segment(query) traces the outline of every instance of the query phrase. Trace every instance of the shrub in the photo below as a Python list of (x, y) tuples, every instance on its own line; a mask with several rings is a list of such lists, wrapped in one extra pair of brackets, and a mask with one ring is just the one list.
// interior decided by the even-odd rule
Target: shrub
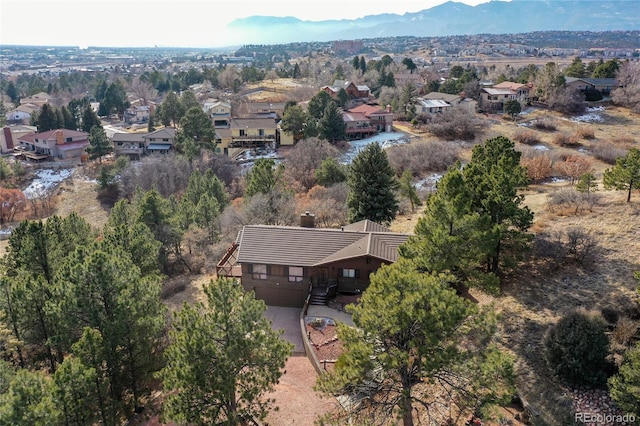
[(582, 209), (587, 208), (591, 211), (595, 205), (597, 205), (601, 198), (600, 194), (594, 193), (579, 192), (572, 188), (562, 188), (547, 195), (547, 206), (550, 212), (557, 212), (560, 210), (571, 209), (575, 215), (580, 213)]
[(582, 311), (575, 311), (565, 316), (548, 330), (544, 340), (544, 355), (548, 365), (555, 375), (570, 384), (577, 385), (602, 385), (606, 379), (605, 369), (609, 346), (609, 342), (605, 333), (605, 323), (600, 317), (588, 314)]
[(518, 129), (513, 135), (512, 139), (517, 142), (527, 145), (536, 145), (540, 143), (540, 140), (535, 132), (531, 130), (525, 129)]
[(559, 146), (566, 147), (573, 147), (580, 146), (579, 139), (574, 135), (576, 134), (571, 134), (563, 132), (564, 133), (559, 133), (555, 135), (552, 139), (553, 143)]
[(439, 115), (434, 119), (432, 124), (428, 125), (428, 130), (436, 137), (451, 141), (454, 140), (472, 140), (479, 136), (481, 131), (478, 121), (473, 114), (457, 108), (451, 110)]
[(591, 162), (587, 159), (583, 157), (573, 155), (567, 157), (564, 162), (560, 163), (556, 165), (556, 170), (563, 176), (569, 177), (572, 186), (583, 174), (592, 172), (592, 167)]
[(527, 158), (523, 158), (521, 161), (522, 166), (526, 168), (528, 177), (534, 182), (539, 182), (551, 176), (553, 165), (551, 158), (546, 154), (542, 153), (532, 157)]
[(553, 131), (557, 130), (557, 127), (554, 119), (550, 117), (544, 117), (538, 120), (537, 120), (533, 123), (533, 127), (539, 130), (548, 131)]
[(594, 145), (591, 149), (591, 151), (594, 157), (608, 164), (615, 165), (617, 158), (622, 157), (626, 155), (627, 151), (621, 148), (620, 148), (609, 142), (603, 142)]
[(595, 138), (595, 134), (593, 129), (589, 127), (581, 127), (577, 129), (574, 132), (575, 137), (579, 139), (590, 140)]
[(632, 340), (637, 334), (640, 327), (639, 323), (627, 317), (620, 317), (617, 321), (612, 335), (612, 339), (615, 343), (626, 346), (630, 344)]
[(599, 250), (597, 239), (581, 228), (574, 227), (567, 229), (567, 255), (577, 263), (583, 266), (591, 265), (595, 263), (595, 259)]
[(418, 176), (428, 172), (433, 172), (444, 171), (456, 161), (459, 157), (459, 150), (457, 146), (449, 142), (433, 141), (433, 142), (399, 145), (388, 149), (387, 152), (390, 163), (398, 175), (402, 175), (405, 170), (409, 170), (414, 176)]

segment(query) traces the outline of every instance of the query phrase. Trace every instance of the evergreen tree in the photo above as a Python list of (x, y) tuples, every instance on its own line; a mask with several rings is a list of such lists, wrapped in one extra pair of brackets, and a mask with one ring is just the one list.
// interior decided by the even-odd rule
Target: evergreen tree
[(505, 137), (500, 136), (486, 140), (484, 144), (473, 147), (471, 162), (463, 170), (465, 183), (472, 192), (472, 211), (488, 218), (490, 228), (486, 230), (487, 236), (492, 235), (492, 248), (487, 253), (485, 267), (487, 272), (498, 274), (501, 260), (510, 260), (509, 256), (502, 258), (504, 254), (514, 255), (525, 249), (533, 237), (526, 232), (533, 222), (533, 215), (529, 208), (523, 205), (524, 196), (518, 194), (518, 190), (527, 186), (529, 180), (525, 168), (520, 165), (520, 159), (521, 153), (514, 149), (514, 143)]
[(570, 65), (565, 71), (564, 73), (567, 77), (582, 78), (587, 77), (587, 72), (584, 64), (579, 56), (576, 56)]
[(162, 104), (160, 113), (162, 118), (163, 123), (171, 124), (175, 127), (179, 122), (185, 112), (177, 96), (174, 92), (169, 92), (166, 97)]
[(8, 391), (0, 396), (0, 425), (22, 425), (45, 426), (60, 424), (61, 414), (52, 397), (53, 391), (52, 381), (45, 375), (39, 372), (32, 372), (25, 369), (20, 369), (9, 383)]
[(206, 303), (196, 302), (194, 306), (184, 304), (180, 312), (176, 313), (170, 334), (171, 342), (165, 352), (166, 364), (161, 373), (166, 396), (163, 411), (166, 419), (198, 425), (221, 424), (233, 425), (244, 424), (246, 418), (253, 417), (263, 420), (274, 402), (262, 396), (272, 389), (282, 374), (286, 359), (291, 353), (292, 345), (281, 339), (279, 332), (275, 332), (263, 315), (265, 308), (264, 302), (255, 299), (253, 294), (247, 294), (234, 279), (221, 278), (205, 286)]
[(346, 125), (343, 119), (340, 109), (333, 103), (329, 103), (326, 107), (322, 118), (319, 120), (318, 125), (319, 134), (320, 138), (331, 141), (333, 143), (337, 140), (343, 139), (345, 137)]
[(201, 104), (197, 101), (195, 94), (189, 90), (185, 90), (180, 97), (180, 102), (184, 111), (188, 112), (192, 108), (198, 108), (202, 110)]
[(58, 118), (55, 111), (55, 108), (50, 106), (49, 104), (44, 104), (41, 108), (37, 116), (35, 124), (37, 128), (38, 133), (47, 132), (45, 131), (54, 130), (60, 128), (58, 125)]
[(81, 130), (84, 132), (89, 133), (93, 127), (102, 127), (101, 122), (97, 114), (93, 110), (89, 104), (87, 104), (82, 114), (82, 121)]
[(150, 114), (147, 128), (147, 132), (150, 133), (156, 130), (155, 123), (155, 116), (154, 114)]
[(200, 147), (212, 150), (214, 149), (213, 141), (215, 136), (215, 132), (212, 121), (202, 109), (199, 106), (190, 108), (182, 118), (180, 121), (181, 129), (179, 130), (185, 137), (193, 139), (198, 145)]
[(255, 161), (254, 165), (246, 175), (245, 180), (246, 178), (245, 196), (250, 197), (258, 193), (267, 194), (278, 187), (281, 183), (284, 170), (284, 166), (281, 164), (276, 167), (274, 159), (260, 158)]
[(324, 160), (315, 172), (315, 178), (318, 184), (325, 187), (329, 187), (335, 184), (346, 181), (347, 177), (347, 171), (345, 166), (340, 164), (335, 158), (329, 157)]
[(349, 218), (351, 222), (367, 219), (387, 226), (395, 217), (398, 210), (398, 206), (394, 191), (398, 187), (394, 172), (390, 164), (386, 153), (379, 143), (371, 143), (358, 153), (350, 167), (348, 176), (349, 194), (348, 198)]
[(14, 82), (10, 80), (6, 87), (5, 92), (6, 94), (14, 105), (18, 105), (19, 103), (20, 97), (17, 89)]
[(316, 120), (320, 120), (322, 118), (327, 107), (327, 105), (333, 104), (334, 102), (330, 95), (324, 91), (320, 91), (311, 98), (308, 104), (307, 109), (307, 113), (309, 117)]
[(627, 190), (627, 197), (626, 201), (630, 202), (633, 189), (640, 189), (640, 150), (637, 148), (631, 148), (625, 156), (617, 159), (614, 167), (605, 170), (603, 176), (603, 183), (606, 189)]
[(307, 120), (307, 114), (301, 106), (297, 105), (293, 105), (286, 108), (284, 112), (281, 127), (283, 131), (291, 133), (296, 141), (302, 138), (304, 134), (304, 131)]
[(455, 163), (437, 184), (437, 191), (427, 199), (424, 216), (419, 219), (414, 231), (415, 235), (410, 237), (407, 243), (400, 248), (401, 255), (412, 260), (420, 271), (431, 273), (448, 272), (454, 275), (457, 280), (468, 285), (477, 286), (494, 294), (499, 287), (493, 276), (479, 273), (478, 267), (486, 258), (486, 254), (492, 247), (493, 234), (487, 235), (488, 219), (472, 211), (473, 194), (465, 181), (460, 163)]
[(69, 110), (66, 106), (61, 106), (60, 110), (62, 117), (62, 127), (66, 129), (73, 130), (77, 130), (77, 124), (73, 116)]
[(103, 355), (110, 387), (110, 396), (112, 400), (139, 407), (145, 391), (145, 384), (156, 367), (155, 349), (164, 325), (164, 306), (160, 299), (161, 281), (158, 275), (143, 276), (125, 252), (102, 243), (96, 243), (92, 247), (76, 250), (59, 271), (58, 276), (62, 286), (66, 289), (68, 296), (67, 314), (74, 323), (77, 336), (85, 327), (97, 330), (103, 338)]
[(95, 394), (95, 383), (97, 378), (95, 369), (84, 365), (78, 358), (71, 356), (66, 358), (56, 371), (53, 377), (55, 386), (53, 390), (53, 396), (55, 401), (60, 408), (66, 424), (71, 425), (92, 425), (97, 420), (98, 408), (98, 400)]
[(585, 173), (581, 175), (579, 180), (576, 186), (576, 190), (579, 192), (588, 194), (594, 192), (598, 191), (598, 185), (596, 181), (596, 178), (594, 174), (589, 172), (590, 173)]
[[(367, 424), (366, 419), (396, 417), (404, 426), (413, 426), (416, 407), (432, 408), (441, 402), (427, 394), (441, 386), (449, 389), (451, 401), (470, 402), (465, 408), (475, 412), (489, 404), (502, 402), (510, 393), (512, 376), (511, 360), (486, 343), (492, 331), (493, 319), (467, 300), (458, 296), (449, 284), (450, 276), (418, 273), (410, 262), (401, 260), (395, 264), (383, 266), (371, 276), (371, 284), (364, 293), (359, 304), (350, 307), (356, 327), (339, 326), (338, 335), (346, 350), (336, 364), (335, 372), (320, 375), (318, 388), (333, 395), (355, 394), (365, 389), (369, 397), (359, 399), (359, 403), (347, 405), (345, 414), (353, 424)], [(459, 343), (471, 341), (480, 343), (465, 345)], [(428, 389), (419, 385), (430, 383)]]
[(364, 56), (361, 56), (360, 59), (360, 69), (362, 73), (362, 74), (366, 73), (367, 69), (367, 65)]
[(637, 419), (640, 415), (640, 343), (636, 343), (635, 347), (627, 350), (624, 355), (624, 359), (617, 374), (610, 378), (608, 382), (611, 397), (618, 407), (620, 407), (625, 413), (635, 415)]
[(108, 139), (104, 130), (102, 127), (95, 126), (90, 130), (90, 134), (88, 139), (90, 144), (86, 149), (90, 159), (97, 159), (101, 162), (103, 156), (113, 151), (113, 148), (110, 140)]

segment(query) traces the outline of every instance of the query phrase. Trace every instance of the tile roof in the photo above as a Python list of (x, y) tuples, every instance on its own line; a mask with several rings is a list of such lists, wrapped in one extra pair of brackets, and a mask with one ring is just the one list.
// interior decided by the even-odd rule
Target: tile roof
[(176, 133), (176, 129), (171, 127), (164, 127), (166, 128), (159, 129), (145, 135), (144, 136), (145, 139), (150, 137), (157, 138), (175, 138)]
[(484, 88), (482, 90), (491, 95), (515, 95), (518, 94), (514, 91), (510, 89), (494, 88)]
[(274, 119), (268, 118), (232, 118), (230, 124), (230, 128), (235, 129), (243, 129), (247, 128), (252, 129), (276, 129), (276, 124)]
[(146, 135), (141, 133), (114, 133), (112, 137), (112, 141), (117, 142), (143, 142)]
[(529, 89), (530, 87), (525, 84), (513, 82), (505, 81), (502, 82), (494, 85), (493, 88), (502, 89), (508, 89), (516, 91), (522, 88), (526, 88)]
[[(240, 232), (237, 240), (239, 244), (238, 263), (274, 264), (296, 266), (316, 266), (351, 258), (368, 255), (390, 262), (396, 262), (398, 255), (398, 247), (408, 239), (409, 235), (384, 231), (379, 232), (344, 229), (310, 228), (258, 225), (246, 225)], [(373, 225), (363, 224), (363, 228), (380, 229)]]
[(431, 92), (421, 97), (427, 99), (443, 100), (450, 103), (460, 99), (459, 95), (450, 94), (438, 92)]
[(378, 105), (363, 104), (349, 110), (349, 112), (364, 113), (368, 118), (370, 115), (383, 114), (392, 114), (387, 111), (383, 109)]
[(350, 224), (346, 225), (341, 228), (344, 230), (350, 231), (367, 232), (391, 232), (389, 228), (375, 222), (366, 219)]

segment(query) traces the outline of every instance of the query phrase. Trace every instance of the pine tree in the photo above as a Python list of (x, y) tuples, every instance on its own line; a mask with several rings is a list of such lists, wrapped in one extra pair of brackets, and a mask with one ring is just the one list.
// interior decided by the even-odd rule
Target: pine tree
[(604, 171), (603, 177), (603, 181), (605, 188), (610, 189), (623, 190), (627, 190), (627, 197), (626, 201), (630, 202), (633, 189), (640, 189), (640, 150), (636, 148), (631, 148), (627, 154), (623, 157), (617, 158), (615, 166)]
[(379, 143), (370, 143), (356, 157), (351, 165), (348, 176), (348, 183), (350, 190), (348, 198), (349, 218), (351, 222), (367, 219), (385, 225), (390, 224), (397, 214), (398, 206), (394, 191), (398, 187), (394, 172), (390, 164), (386, 153)]
[(278, 187), (281, 183), (284, 170), (284, 166), (281, 164), (276, 167), (274, 159), (262, 158), (255, 161), (254, 165), (246, 175), (246, 183), (245, 196), (250, 197), (258, 193), (267, 194)]
[(318, 124), (319, 134), (320, 138), (331, 141), (332, 143), (345, 137), (346, 125), (342, 117), (340, 109), (333, 103), (329, 103), (326, 107), (323, 115)]
[[(512, 375), (511, 360), (486, 343), (476, 346), (459, 344), (466, 341), (488, 342), (493, 321), (490, 313), (482, 312), (467, 300), (458, 296), (450, 286), (451, 276), (418, 273), (409, 261), (401, 260), (395, 264), (382, 266), (371, 278), (371, 283), (358, 304), (350, 309), (356, 327), (339, 326), (338, 335), (346, 350), (336, 364), (335, 372), (320, 375), (319, 389), (332, 395), (356, 394), (360, 391), (368, 393), (368, 397), (358, 399), (358, 404), (349, 404), (344, 415), (349, 417), (349, 423), (368, 424), (367, 419), (396, 417), (405, 426), (412, 426), (417, 405), (428, 409), (442, 403), (425, 392), (436, 392), (441, 385), (452, 393), (444, 392), (452, 400), (471, 403), (466, 407), (471, 412), (492, 403), (498, 402), (510, 393)], [(425, 383), (430, 383), (427, 388), (421, 387)]]
[(103, 128), (95, 126), (91, 129), (90, 134), (88, 139), (90, 144), (86, 149), (90, 159), (99, 159), (100, 162), (102, 162), (102, 157), (108, 153), (112, 152), (113, 148), (110, 141), (107, 137), (105, 132)]
[(194, 306), (185, 304), (175, 316), (170, 336), (171, 342), (165, 353), (166, 365), (161, 372), (166, 398), (163, 408), (165, 419), (198, 425), (221, 424), (235, 425), (244, 424), (244, 419), (251, 416), (263, 420), (274, 402), (262, 396), (271, 390), (282, 374), (286, 359), (291, 353), (292, 345), (281, 339), (280, 332), (274, 331), (263, 315), (266, 305), (244, 290), (234, 279), (221, 278), (205, 286), (206, 303), (196, 302)]
[(414, 212), (416, 207), (421, 204), (421, 202), (417, 192), (412, 182), (413, 178), (411, 173), (409, 170), (405, 170), (400, 179), (399, 184), (399, 191), (402, 196), (408, 199), (411, 205), (412, 212)]

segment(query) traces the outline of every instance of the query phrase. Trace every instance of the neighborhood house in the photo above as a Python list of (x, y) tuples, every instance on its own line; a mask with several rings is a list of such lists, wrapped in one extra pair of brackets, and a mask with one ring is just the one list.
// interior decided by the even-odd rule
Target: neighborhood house
[(245, 290), (255, 292), (256, 297), (263, 300), (269, 305), (293, 307), (302, 307), (307, 297), (312, 297), (312, 303), (322, 304), (337, 293), (359, 293), (365, 290), (370, 282), (369, 276), (382, 265), (396, 262), (398, 258), (398, 247), (408, 240), (409, 235), (391, 232), (388, 228), (367, 220), (354, 223), (338, 229), (324, 228), (315, 228), (313, 215), (306, 213), (301, 216), (301, 227), (284, 226), (246, 225), (239, 233), (236, 242), (218, 264), (218, 274), (238, 277)]
[(29, 133), (18, 138), (19, 145), (14, 148), (16, 153), (30, 159), (37, 160), (43, 160), (51, 158), (65, 160), (83, 157), (85, 149), (89, 144), (87, 133), (64, 129), (58, 129), (40, 133)]

